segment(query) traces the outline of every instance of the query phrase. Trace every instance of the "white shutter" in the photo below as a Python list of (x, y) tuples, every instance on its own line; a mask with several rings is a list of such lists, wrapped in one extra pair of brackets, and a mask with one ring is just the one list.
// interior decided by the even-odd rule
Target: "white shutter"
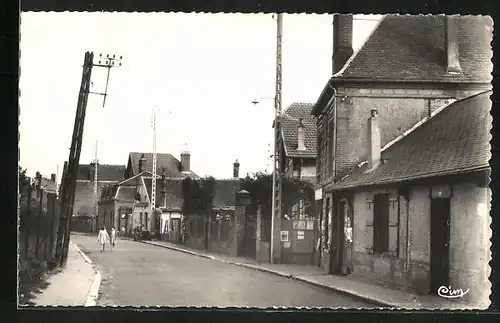
[(373, 242), (374, 238), (373, 233), (373, 219), (374, 215), (373, 210), (373, 201), (371, 197), (368, 197), (366, 201), (366, 213), (367, 217), (366, 218), (365, 239), (365, 248), (368, 254), (373, 254)]
[(398, 232), (399, 228), (398, 217), (398, 201), (392, 198), (389, 202), (389, 231), (388, 229), (389, 237), (389, 252), (392, 256), (397, 257), (398, 245), (399, 241), (398, 240)]

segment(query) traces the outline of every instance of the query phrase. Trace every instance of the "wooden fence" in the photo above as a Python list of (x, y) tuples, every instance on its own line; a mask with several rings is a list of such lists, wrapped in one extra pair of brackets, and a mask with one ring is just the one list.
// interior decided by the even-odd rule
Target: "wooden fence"
[(55, 252), (57, 237), (57, 229), (59, 225), (59, 201), (54, 193), (48, 193), (41, 188), (35, 188), (31, 185), (22, 189), (20, 193), (19, 226), (19, 259), (21, 265), (34, 260), (48, 264), (55, 263)]

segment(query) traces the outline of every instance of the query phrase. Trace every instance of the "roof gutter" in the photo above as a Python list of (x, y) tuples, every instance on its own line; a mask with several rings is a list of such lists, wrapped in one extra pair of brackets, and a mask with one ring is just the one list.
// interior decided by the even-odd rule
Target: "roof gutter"
[(357, 185), (356, 184), (352, 185), (345, 186), (335, 187), (335, 184), (331, 185), (328, 188), (334, 191), (352, 190), (352, 189), (368, 187), (376, 186), (381, 185), (389, 185), (396, 184), (407, 181), (412, 181), (420, 179), (426, 179), (434, 177), (446, 176), (455, 175), (461, 175), (461, 174), (477, 172), (487, 170), (492, 168), (489, 166), (477, 166), (479, 167), (465, 168), (456, 170), (452, 170), (443, 172), (435, 172), (416, 177), (417, 176), (411, 176), (390, 180), (375, 182), (369, 182)]

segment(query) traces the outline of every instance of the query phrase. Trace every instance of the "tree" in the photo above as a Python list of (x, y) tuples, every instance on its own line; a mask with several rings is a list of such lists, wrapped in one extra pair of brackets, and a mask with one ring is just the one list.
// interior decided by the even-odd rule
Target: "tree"
[(27, 171), (28, 170), (24, 169), (20, 166), (18, 166), (19, 170), (19, 187), (22, 188), (29, 186), (30, 182), (30, 180), (28, 176), (26, 175)]
[[(251, 212), (256, 212), (257, 205), (261, 204), (263, 218), (269, 219), (272, 213), (272, 174), (269, 174), (258, 172), (241, 180), (241, 188), (248, 191), (250, 194), (251, 202), (249, 206)], [(282, 180), (282, 199), (283, 215), (291, 212), (292, 207), (298, 203), (301, 197), (303, 198), (305, 211), (308, 214), (314, 215), (313, 209), (314, 205), (314, 189), (312, 183), (297, 179), (284, 177)]]

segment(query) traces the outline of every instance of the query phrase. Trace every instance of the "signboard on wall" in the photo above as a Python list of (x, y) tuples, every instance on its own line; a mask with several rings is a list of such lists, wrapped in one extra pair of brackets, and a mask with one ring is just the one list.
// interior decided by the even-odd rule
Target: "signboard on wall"
[(300, 240), (304, 240), (304, 231), (297, 231), (297, 239)]
[(316, 189), (315, 192), (315, 198), (316, 202), (317, 200), (321, 200), (323, 198), (323, 194), (321, 193), (323, 193), (322, 188), (318, 188), (320, 189)]
[(284, 248), (290, 248), (291, 244), (291, 242), (287, 241), (285, 242), (284, 243)]
[(293, 224), (293, 229), (296, 230), (302, 230), (306, 229), (306, 221), (300, 220), (298, 221), (294, 221)]
[(285, 242), (289, 241), (288, 232), (289, 231), (281, 231), (280, 234), (280, 238), (281, 242)]
[(312, 221), (307, 221), (306, 224), (306, 229), (309, 230), (313, 230), (314, 228), (314, 221), (310, 220)]

